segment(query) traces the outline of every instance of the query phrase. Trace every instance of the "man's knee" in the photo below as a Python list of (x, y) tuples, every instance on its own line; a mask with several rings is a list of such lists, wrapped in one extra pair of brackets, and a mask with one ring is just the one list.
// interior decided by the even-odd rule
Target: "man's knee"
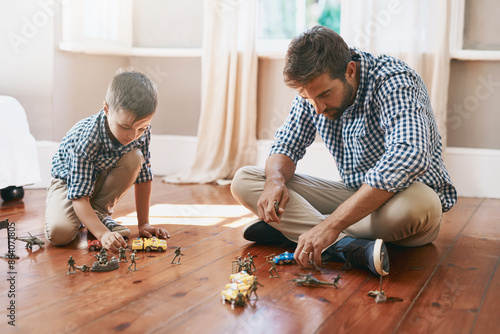
[(395, 195), (392, 199), (373, 214), (374, 221), (377, 222), (373, 227), (374, 232), (386, 240), (392, 242), (406, 244), (403, 240), (407, 240), (408, 246), (416, 246), (425, 244), (433, 241), (438, 234), (442, 213), (441, 203), (437, 194), (429, 187), (422, 183), (415, 183), (400, 194)]
[(252, 166), (244, 166), (239, 169), (234, 176), (231, 185), (231, 190), (233, 197), (239, 200), (246, 197), (248, 193), (249, 189), (249, 184), (257, 181), (259, 177), (257, 176), (259, 172), (259, 168)]

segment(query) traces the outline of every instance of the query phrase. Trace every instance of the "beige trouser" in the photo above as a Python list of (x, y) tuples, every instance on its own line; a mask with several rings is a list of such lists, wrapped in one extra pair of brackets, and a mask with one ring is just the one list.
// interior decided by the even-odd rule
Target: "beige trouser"
[[(103, 213), (112, 214), (114, 206), (132, 186), (136, 180), (141, 169), (144, 159), (142, 152), (136, 147), (120, 158), (116, 165), (100, 173), (97, 178), (93, 194), (89, 200), (93, 209)], [(73, 208), (72, 200), (67, 199), (67, 185), (65, 181), (53, 178), (50, 185), (47, 190), (45, 221), (45, 235), (50, 242), (55, 245), (66, 245), (76, 238), (81, 223)]]
[[(439, 232), (442, 215), (442, 209), (440, 199), (433, 189), (422, 183), (416, 182), (406, 189), (396, 194), (376, 211), (343, 231), (337, 240), (347, 235), (355, 238), (372, 239), (381, 239), (402, 246), (412, 247), (424, 245), (434, 241)], [(346, 187), (343, 183), (300, 174), (295, 174), (287, 184), (290, 198), (279, 224), (271, 222), (270, 225), (280, 231), (290, 240), (297, 242), (300, 235), (313, 227), (335, 211), (338, 206), (356, 192)], [(257, 203), (258, 199), (263, 190), (265, 179), (264, 168), (248, 166), (240, 169), (236, 174), (232, 182), (231, 191), (236, 200), (258, 216)]]

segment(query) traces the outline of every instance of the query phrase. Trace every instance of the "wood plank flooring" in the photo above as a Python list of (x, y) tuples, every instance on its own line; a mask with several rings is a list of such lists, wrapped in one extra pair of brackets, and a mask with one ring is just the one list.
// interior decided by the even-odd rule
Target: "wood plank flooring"
[[(15, 241), (15, 251), (19, 258), (10, 269), (8, 260), (0, 259), (0, 333), (9, 333), (309, 333), (500, 333), (500, 199), (460, 198), (456, 207), (444, 215), (439, 237), (432, 245), (412, 249), (388, 245), (391, 265), (390, 275), (384, 278), (383, 288), (388, 297), (394, 297), (393, 301), (377, 305), (367, 292), (379, 289), (379, 279), (366, 270), (356, 269), (342, 273), (338, 289), (331, 287), (298, 287), (292, 280), (302, 274), (311, 273), (320, 280), (333, 281), (343, 264), (334, 263), (322, 268), (321, 272), (313, 272), (294, 265), (277, 266), (281, 278), (269, 278), (270, 265), (266, 263), (265, 256), (285, 252), (284, 248), (255, 245), (244, 240), (241, 235), (242, 225), (255, 217), (235, 202), (227, 186), (205, 185), (173, 185), (154, 181), (150, 220), (167, 228), (171, 235), (166, 253), (139, 253), (136, 272), (127, 270), (129, 263), (121, 263), (118, 270), (102, 273), (84, 272), (68, 275), (68, 259), (71, 254), (78, 266), (95, 262), (94, 253), (87, 250), (87, 232), (82, 228), (79, 238), (66, 247), (53, 247), (47, 243), (40, 249), (26, 250), (23, 242)], [(220, 295), (231, 274), (231, 265), (239, 256), (246, 257), (248, 253), (255, 255), (256, 274), (263, 285), (257, 291), (259, 299), (250, 301), (246, 306), (233, 309), (228, 304), (222, 305)], [(15, 222), (16, 236), (35, 235), (46, 241), (43, 231), (45, 190), (26, 190), (25, 198), (19, 203), (3, 203), (0, 209), (0, 219)], [(120, 217), (124, 225), (134, 221), (134, 200), (131, 192), (126, 195), (115, 209), (114, 217)], [(0, 254), (8, 250), (7, 230), (0, 230)], [(181, 265), (171, 264), (176, 246), (182, 247)], [(137, 229), (133, 223), (131, 237), (137, 237)], [(14, 326), (9, 323), (11, 314), (15, 316)]]

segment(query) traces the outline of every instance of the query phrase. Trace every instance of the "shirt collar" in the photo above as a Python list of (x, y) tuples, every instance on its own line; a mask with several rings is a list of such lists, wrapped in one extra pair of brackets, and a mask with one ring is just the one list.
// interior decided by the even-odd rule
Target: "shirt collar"
[(115, 147), (112, 141), (109, 137), (106, 128), (107, 117), (106, 116), (103, 109), (102, 108), (98, 115), (98, 119), (99, 129), (100, 136), (105, 149), (108, 151), (114, 149)]
[(356, 107), (360, 104), (366, 88), (366, 82), (368, 67), (368, 60), (366, 55), (361, 51), (357, 48), (351, 48), (352, 60), (360, 62), (360, 79), (355, 99), (352, 105), (349, 106), (343, 114), (348, 114), (353, 113), (357, 109)]

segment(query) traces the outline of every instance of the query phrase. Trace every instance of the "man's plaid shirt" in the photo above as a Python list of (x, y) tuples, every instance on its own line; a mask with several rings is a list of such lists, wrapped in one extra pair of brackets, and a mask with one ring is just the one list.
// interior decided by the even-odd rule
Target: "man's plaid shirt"
[(353, 48), (353, 60), (360, 61), (360, 81), (355, 100), (339, 120), (329, 120), (325, 116), (316, 114), (313, 105), (297, 94), (292, 104), (291, 112), (283, 125), (277, 130), (270, 154), (283, 154), (291, 158), (295, 164), (304, 156), (307, 147), (314, 142), (317, 130), (336, 162), (342, 179), (347, 187), (357, 189), (364, 183), (376, 188), (397, 192), (403, 190), (416, 181), (424, 183), (436, 191), (440, 198), (444, 212), (448, 211), (457, 200), (457, 194), (442, 159), (442, 145), (427, 90), (423, 81), (418, 74), (403, 62), (392, 57), (384, 55), (376, 57)]
[(106, 117), (102, 109), (101, 112), (80, 121), (71, 128), (64, 138), (52, 160), (51, 176), (66, 181), (68, 189), (68, 199), (72, 200), (93, 195), (95, 182), (99, 173), (116, 165), (119, 159), (137, 146), (142, 152), (145, 160), (136, 182), (137, 183), (145, 182), (153, 179), (150, 161), (149, 147), (151, 134), (150, 125), (141, 137), (127, 145), (114, 145), (106, 132)]

